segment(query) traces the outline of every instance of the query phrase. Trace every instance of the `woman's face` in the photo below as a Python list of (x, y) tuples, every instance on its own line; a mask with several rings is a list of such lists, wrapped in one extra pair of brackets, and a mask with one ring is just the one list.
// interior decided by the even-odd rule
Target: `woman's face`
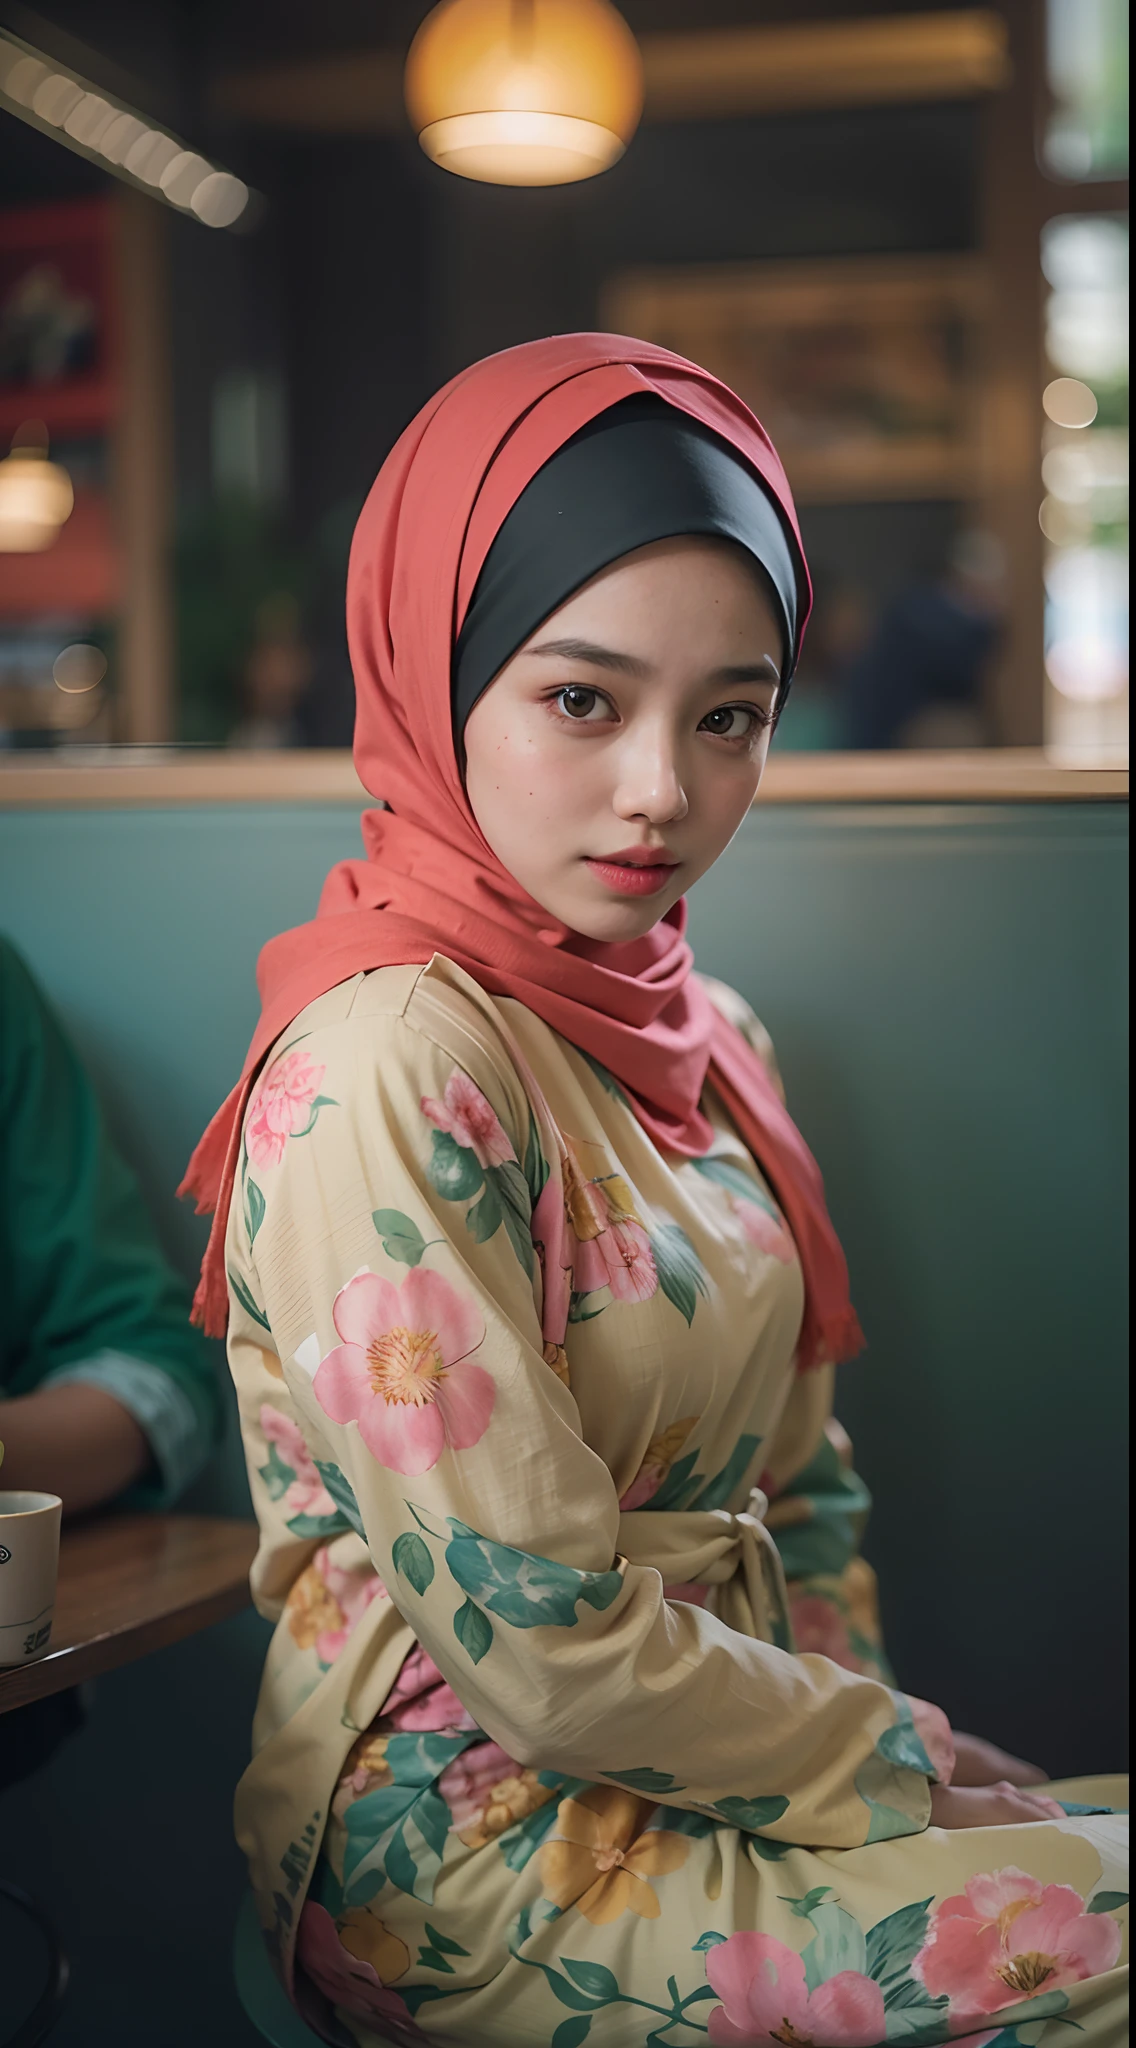
[(620, 943), (643, 935), (706, 872), (732, 839), (757, 792), (768, 750), (781, 661), (781, 628), (744, 553), (729, 543), (686, 537), (653, 543), (613, 563), (545, 620), (475, 704), (465, 727), (467, 796), (484, 837), (505, 868), (541, 906), (570, 928), (594, 940)]

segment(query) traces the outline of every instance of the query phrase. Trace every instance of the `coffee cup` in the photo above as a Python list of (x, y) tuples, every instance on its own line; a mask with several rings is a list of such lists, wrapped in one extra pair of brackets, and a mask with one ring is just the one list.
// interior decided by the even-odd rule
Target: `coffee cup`
[(61, 1497), (45, 1492), (0, 1489), (0, 1666), (20, 1665), (45, 1655), (50, 1645), (56, 1591), (61, 1513)]

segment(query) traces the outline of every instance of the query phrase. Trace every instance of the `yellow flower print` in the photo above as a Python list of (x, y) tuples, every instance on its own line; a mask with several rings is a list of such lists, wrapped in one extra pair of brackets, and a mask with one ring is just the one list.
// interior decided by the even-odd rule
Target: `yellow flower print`
[(313, 1649), (322, 1635), (343, 1629), (347, 1625), (344, 1612), (328, 1588), (317, 1566), (313, 1563), (300, 1574), (289, 1592), (285, 1606), (290, 1634), (300, 1649)]
[(608, 1925), (628, 1910), (645, 1919), (658, 1919), (662, 1908), (648, 1878), (676, 1871), (689, 1856), (690, 1840), (666, 1829), (643, 1832), (643, 1824), (655, 1810), (651, 1802), (612, 1788), (595, 1786), (578, 1799), (565, 1799), (558, 1809), (557, 1832), (540, 1851), (540, 1870), (545, 1896), (562, 1910), (573, 1904), (592, 1925)]
[(570, 1385), (569, 1367), (566, 1350), (563, 1345), (546, 1342), (543, 1347), (544, 1362), (552, 1369), (556, 1376), (566, 1387)]
[(340, 1944), (355, 1958), (370, 1965), (382, 1983), (387, 1984), (397, 1980), (409, 1967), (410, 1957), (407, 1945), (367, 1908), (355, 1908), (347, 1911), (337, 1923)]
[[(574, 1236), (582, 1243), (595, 1239), (608, 1227), (609, 1214), (601, 1193), (570, 1141), (567, 1141), (562, 1163), (564, 1202)], [(588, 1150), (600, 1153), (601, 1148), (589, 1145)], [(601, 1163), (606, 1165), (606, 1158), (601, 1152)]]
[(654, 1437), (649, 1444), (635, 1479), (620, 1500), (621, 1510), (632, 1511), (648, 1502), (658, 1491), (699, 1418), (695, 1416), (688, 1416), (673, 1423)]

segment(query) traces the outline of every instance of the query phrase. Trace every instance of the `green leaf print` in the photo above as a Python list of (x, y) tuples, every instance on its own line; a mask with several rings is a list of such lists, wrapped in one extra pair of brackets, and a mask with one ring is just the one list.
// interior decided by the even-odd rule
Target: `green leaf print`
[(418, 1966), (427, 1967), (450, 1974), (454, 1974), (453, 1965), (442, 1955), (432, 1948), (428, 1947), (420, 1947), (418, 1957)]
[(287, 1519), (287, 1526), (290, 1532), (301, 1539), (318, 1538), (325, 1540), (337, 1535), (347, 1532), (348, 1524), (342, 1513), (331, 1516), (313, 1516), (303, 1512)]
[(477, 1194), (484, 1182), (484, 1172), (471, 1148), (462, 1146), (447, 1132), (435, 1130), (432, 1135), (432, 1157), (426, 1169), (427, 1179), (443, 1199), (454, 1201), (468, 1199)]
[(391, 1258), (412, 1268), (418, 1266), (427, 1246), (417, 1225), (404, 1212), (388, 1209), (374, 1211), (372, 1217), (375, 1228), (382, 1240), (384, 1250)]
[(454, 1617), (453, 1627), (456, 1637), (475, 1665), (481, 1661), (493, 1643), (493, 1627), (487, 1616), (468, 1598)]
[(741, 1435), (726, 1465), (696, 1493), (692, 1505), (697, 1511), (709, 1511), (723, 1508), (744, 1480), (746, 1474), (751, 1466), (762, 1441), (760, 1435)]
[(737, 1197), (759, 1206), (780, 1222), (781, 1218), (775, 1205), (757, 1181), (737, 1164), (718, 1157), (693, 1158), (689, 1164), (705, 1178), (722, 1186)]
[(336, 1099), (321, 1095), (317, 1095), (310, 1104), (310, 1118), (308, 1124), (301, 1130), (290, 1135), (296, 1138), (304, 1138), (312, 1133), (317, 1123), (320, 1110), (324, 1107), (331, 1106), (339, 1106)]
[(385, 1756), (395, 1781), (363, 1796), (348, 1808), (345, 1820), (347, 1837), (343, 1862), (343, 1878), (350, 1897), (365, 1876), (376, 1871), (397, 1888), (431, 1904), (434, 1882), (442, 1857), (452, 1816), (435, 1783), (442, 1770), (478, 1738), (476, 1732), (451, 1738), (440, 1734), (398, 1735), (390, 1738)]
[(529, 1193), (530, 1205), (534, 1208), (548, 1179), (549, 1169), (541, 1148), (539, 1133), (535, 1117), (530, 1114), (528, 1132), (523, 1163), (523, 1174)]
[(912, 1960), (925, 1941), (928, 1927), (928, 1910), (933, 1900), (929, 1898), (900, 1909), (875, 1925), (867, 1934), (865, 1973), (880, 1984), (887, 2006), (889, 1991), (894, 1992), (900, 1982), (910, 1982), (908, 1974)]
[(550, 2048), (578, 2048), (586, 2039), (591, 2029), (591, 2014), (567, 2018), (556, 2029), (551, 2039)]
[(265, 1197), (257, 1184), (249, 1178), (245, 1186), (246, 1210), (246, 1228), (250, 1249), (254, 1242), (265, 1215), (266, 1209)]
[(603, 1612), (621, 1591), (622, 1579), (618, 1572), (593, 1573), (579, 1570), (493, 1542), (449, 1516), (452, 1538), (446, 1549), (447, 1566), (460, 1587), (475, 1602), (515, 1627), (526, 1628), (544, 1624), (574, 1626), (578, 1619), (576, 1608), (580, 1600)]
[(261, 1328), (270, 1333), (270, 1324), (265, 1314), (258, 1306), (248, 1290), (238, 1276), (230, 1268), (227, 1274), (228, 1282), (241, 1306), (245, 1311)]
[(591, 1293), (579, 1293), (574, 1291), (571, 1296), (567, 1319), (568, 1323), (578, 1323), (591, 1320), (602, 1313), (607, 1304), (606, 1300), (599, 1300), (599, 1307), (587, 1307), (588, 1302), (597, 1300), (604, 1290), (598, 1290)]
[(470, 1206), (466, 1213), (466, 1225), (477, 1243), (488, 1242), (500, 1227), (503, 1219), (500, 1199), (491, 1174), (492, 1170), (487, 1170), (479, 1199)]
[(257, 1468), (258, 1474), (264, 1484), (270, 1499), (275, 1500), (282, 1498), (296, 1478), (295, 1470), (284, 1462), (275, 1443), (269, 1442), (267, 1462), (262, 1466)]
[(708, 1930), (692, 1945), (693, 1953), (705, 1953), (726, 1941), (727, 1937), (714, 1930)]
[[(498, 1848), (507, 1867), (514, 1872), (524, 1869), (555, 1823), (558, 1815), (559, 1800), (554, 1797), (502, 1833), (498, 1840)], [(571, 1796), (566, 1786), (562, 1796)]]
[(672, 1774), (641, 1766), (628, 1772), (605, 1771), (603, 1776), (635, 1792), (646, 1794), (681, 1793), (686, 1787), (677, 1784)]
[(408, 1581), (414, 1591), (421, 1596), (426, 1592), (433, 1580), (435, 1573), (434, 1563), (427, 1546), (420, 1536), (408, 1531), (397, 1538), (393, 1547), (392, 1556), (396, 1571)]
[(698, 1296), (707, 1296), (707, 1286), (701, 1263), (687, 1235), (676, 1222), (657, 1224), (649, 1234), (660, 1286), (667, 1297), (683, 1316), (688, 1325), (692, 1323)]
[(813, 1907), (807, 1915), (817, 1934), (802, 1953), (807, 1988), (810, 1992), (831, 1977), (845, 1971), (866, 1974), (866, 1940), (858, 1921), (833, 1900), (826, 1900)]
[(1085, 1909), (1089, 1914), (1113, 1913), (1118, 1911), (1129, 1903), (1129, 1893), (1114, 1891), (1101, 1891), (1094, 1896)]
[(911, 1707), (903, 1693), (891, 1692), (897, 1713), (897, 1723), (881, 1735), (875, 1746), (877, 1754), (896, 1767), (934, 1778), (934, 1767), (915, 1728)]
[(619, 1998), (620, 1992), (618, 1981), (610, 1969), (598, 1963), (586, 1961), (573, 1961), (563, 1957), (564, 1970), (579, 1987), (594, 1998), (609, 2003)]
[(609, 1071), (597, 1060), (579, 1048), (574, 1048), (599, 1082), (607, 1094), (617, 1101), (626, 1103), (626, 1096)]
[(317, 1470), (326, 1490), (334, 1501), (341, 1514), (355, 1533), (365, 1538), (366, 1534), (360, 1509), (352, 1488), (346, 1478), (336, 1465), (315, 1460)]
[(696, 1449), (677, 1459), (655, 1493), (644, 1505), (645, 1511), (677, 1510), (687, 1505), (703, 1483), (695, 1468), (700, 1454)]
[(497, 1195), (506, 1232), (519, 1261), (529, 1277), (533, 1275), (534, 1255), (531, 1233), (531, 1203), (528, 1184), (520, 1167), (513, 1160), (487, 1170), (487, 1180), (491, 1178)]
[(776, 1822), (788, 1810), (789, 1800), (778, 1794), (753, 1799), (731, 1796), (714, 1803), (711, 1810), (732, 1826), (753, 1833)]
[(578, 2012), (595, 2012), (611, 2000), (607, 1999), (598, 2000), (576, 1987), (569, 1978), (542, 1964), (543, 1973), (555, 1997), (564, 2005)]
[(424, 1923), (426, 1935), (435, 1949), (444, 1954), (468, 1957), (470, 1952), (449, 1937), (442, 1934), (429, 1923)]

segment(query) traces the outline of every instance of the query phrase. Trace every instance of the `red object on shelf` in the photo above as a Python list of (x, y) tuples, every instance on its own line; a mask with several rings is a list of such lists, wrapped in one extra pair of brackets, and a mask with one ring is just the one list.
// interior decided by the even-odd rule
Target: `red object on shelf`
[(121, 598), (121, 561), (109, 503), (103, 492), (76, 489), (74, 509), (50, 547), (40, 552), (22, 553), (0, 552), (0, 623), (22, 621), (49, 615), (95, 621), (113, 613)]
[(79, 371), (46, 380), (0, 376), (0, 437), (9, 437), (25, 419), (43, 420), (52, 438), (96, 437), (113, 427), (122, 402), (121, 345), (117, 300), (114, 204), (109, 198), (95, 198), (0, 211), (0, 315), (27, 274), (46, 265), (58, 272), (64, 290), (89, 303), (95, 312), (91, 360)]

